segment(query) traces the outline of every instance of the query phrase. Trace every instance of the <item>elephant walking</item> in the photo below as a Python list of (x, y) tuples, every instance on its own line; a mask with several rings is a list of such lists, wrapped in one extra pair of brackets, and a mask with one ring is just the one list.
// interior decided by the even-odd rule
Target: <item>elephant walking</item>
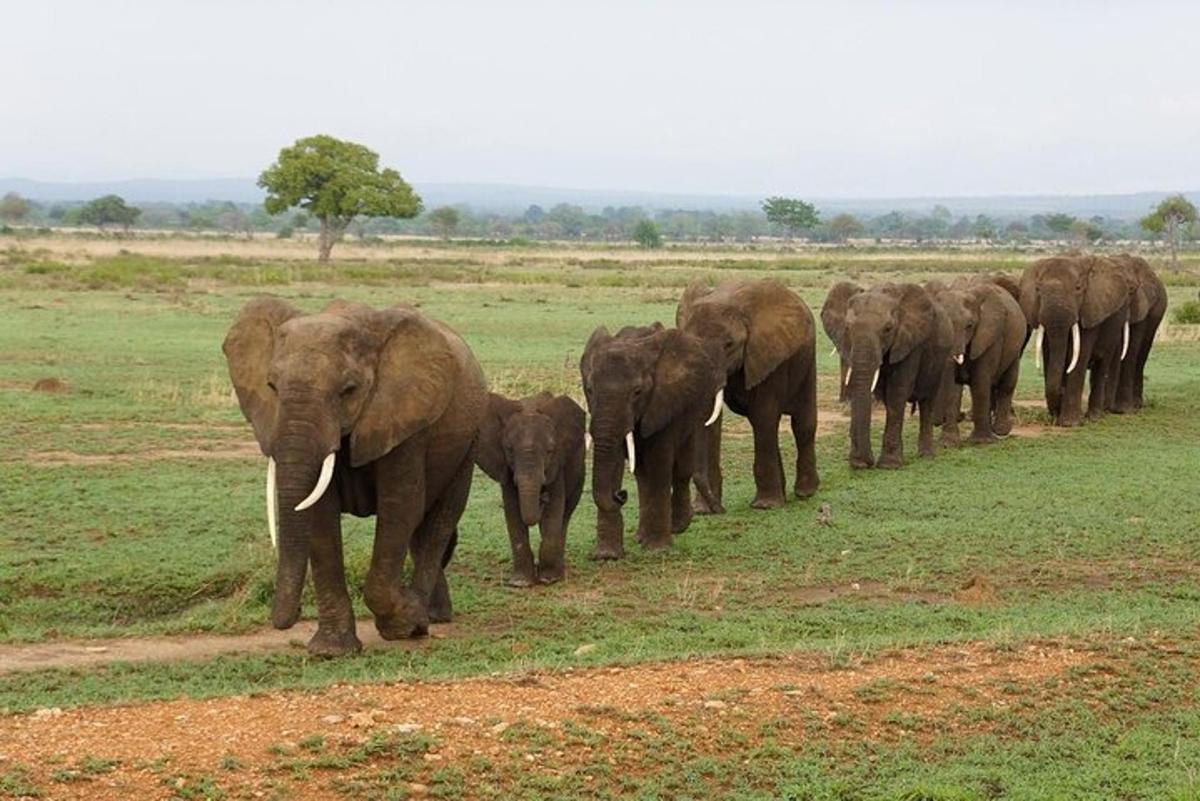
[[(779, 447), (779, 425), (782, 415), (789, 415), (797, 449), (796, 474), (793, 492), (799, 498), (809, 498), (820, 485), (814, 456), (817, 421), (815, 339), (815, 319), (802, 299), (778, 280), (726, 283), (714, 289), (695, 281), (686, 290), (677, 309), (677, 326), (709, 343), (721, 359), (721, 371), (725, 378), (722, 398), (727, 408), (749, 420), (754, 436), (754, 474), (757, 492), (751, 506), (762, 509), (781, 507), (785, 499), (785, 474)], [(717, 504), (711, 504), (703, 491), (695, 504), (700, 513), (722, 513), (723, 478), (720, 465), (721, 419), (719, 415), (704, 433), (701, 461), (697, 468)], [(713, 414), (720, 414), (720, 403), (714, 405)]]
[(1110, 388), (1113, 397), (1108, 407), (1110, 411), (1121, 414), (1134, 412), (1142, 408), (1144, 401), (1144, 370), (1158, 328), (1166, 313), (1167, 297), (1165, 286), (1144, 258), (1127, 254), (1110, 257), (1123, 272), (1131, 288), (1131, 296), (1127, 335), (1124, 340), (1121, 358), (1116, 379)]
[[(299, 617), (302, 590), (310, 563), (317, 603), (318, 630), (307, 646), (313, 655), (336, 655), (361, 649), (344, 574), (340, 515), (376, 516), (374, 548), (363, 594), (381, 637), (392, 639), (427, 633), (429, 623), (450, 620), (451, 602), (444, 570), (457, 538), (457, 524), (468, 499), (473, 469), (471, 452), (487, 396), (482, 371), (467, 346), (452, 330), (405, 305), (381, 310), (336, 300), (317, 314), (305, 315), (283, 300), (267, 297), (246, 304), (222, 345), (239, 403), (268, 462), (268, 516), (279, 550), (271, 619), (276, 628), (289, 629)], [(409, 550), (415, 561), (411, 587), (403, 586), (402, 570)]]
[(1047, 410), (1059, 426), (1077, 426), (1082, 421), (1085, 372), (1091, 371), (1087, 416), (1092, 419), (1101, 416), (1112, 397), (1108, 390), (1109, 382), (1118, 380), (1123, 344), (1128, 335), (1131, 289), (1123, 271), (1114, 261), (1103, 257), (1084, 255), (1062, 255), (1039, 260), (1025, 270), (1020, 280), (1020, 304), (1029, 326), (1034, 329), (1035, 358), (1044, 371)]
[(932, 431), (937, 413), (940, 388), (947, 360), (951, 357), (952, 329), (946, 313), (922, 286), (914, 284), (885, 284), (867, 290), (846, 281), (832, 286), (821, 312), (823, 326), (848, 366), (846, 379), (851, 403), (851, 440), (849, 461), (852, 468), (866, 468), (875, 465), (870, 436), (872, 396), (885, 402), (886, 420), (879, 466), (893, 468), (903, 465), (902, 426), (908, 403), (916, 403), (920, 413), (919, 453), (923, 456), (934, 455)]
[(948, 315), (953, 333), (953, 345), (943, 373), (939, 416), (943, 427), (943, 444), (956, 447), (959, 443), (959, 422), (963, 385), (969, 386), (971, 393), (972, 443), (987, 444), (1007, 435), (1012, 429), (1012, 400), (1019, 377), (1021, 355), (1028, 338), (1028, 326), (1017, 299), (1019, 291), (1015, 282), (1007, 276), (980, 276), (969, 279), (960, 279), (949, 286), (935, 281), (925, 287)]
[[(545, 392), (520, 401), (513, 401), (494, 393), (490, 394), (475, 453), (476, 464), (501, 486), (505, 516), (513, 557), (513, 570), (509, 585), (522, 587), (555, 582), (565, 577), (565, 543), (570, 520), (581, 497), (585, 475), (585, 412), (575, 401), (566, 396), (554, 396)], [(541, 541), (536, 566), (529, 540), (529, 528), (539, 525)]]
[(601, 326), (590, 337), (579, 365), (591, 420), (590, 431), (593, 443), (592, 488), (597, 510), (597, 543), (592, 559), (616, 559), (624, 556), (622, 507), (628, 495), (621, 485), (625, 464), (637, 480), (639, 499), (638, 541), (648, 548), (667, 547), (675, 534), (685, 531), (693, 515), (690, 487), (696, 468), (696, 444), (725, 378), (717, 355), (709, 345), (689, 333), (656, 325), (624, 328), (614, 335)]

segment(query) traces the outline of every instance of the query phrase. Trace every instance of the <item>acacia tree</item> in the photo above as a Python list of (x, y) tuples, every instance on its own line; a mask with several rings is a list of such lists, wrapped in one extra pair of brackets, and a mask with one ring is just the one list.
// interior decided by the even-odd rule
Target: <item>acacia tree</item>
[(1165, 236), (1170, 250), (1173, 270), (1177, 268), (1177, 253), (1180, 237), (1184, 226), (1198, 221), (1198, 214), (1196, 206), (1180, 193), (1166, 198), (1148, 215), (1139, 221), (1142, 228), (1149, 232)]
[(646, 219), (642, 219), (635, 226), (632, 235), (634, 240), (641, 247), (647, 249), (656, 249), (662, 246), (662, 236), (657, 226), (652, 220)]
[(865, 229), (860, 220), (852, 214), (846, 213), (841, 213), (832, 218), (829, 222), (827, 227), (831, 236), (840, 243), (845, 243), (848, 239), (857, 237), (862, 235)]
[(422, 200), (393, 168), (379, 169), (379, 155), (364, 146), (325, 135), (318, 135), (298, 140), (292, 146), (281, 149), (277, 160), (259, 176), (258, 185), (269, 193), (263, 205), (268, 213), (277, 214), (298, 205), (320, 221), (319, 262), (328, 262), (332, 248), (356, 216), (406, 218), (414, 217), (422, 211)]
[(429, 212), (428, 217), (429, 223), (442, 239), (447, 240), (453, 235), (460, 222), (460, 212), (455, 208), (448, 206), (442, 206)]
[(799, 199), (776, 196), (765, 199), (761, 206), (769, 222), (780, 226), (784, 228), (789, 238), (801, 231), (813, 228), (820, 222), (819, 216), (814, 206)]
[(127, 205), (123, 198), (114, 194), (109, 194), (92, 200), (78, 210), (77, 219), (79, 223), (93, 225), (102, 230), (106, 224), (120, 224), (126, 233), (141, 214), (141, 209)]
[(19, 223), (26, 217), (30, 209), (28, 201), (16, 192), (8, 192), (0, 200), (0, 220), (10, 223)]

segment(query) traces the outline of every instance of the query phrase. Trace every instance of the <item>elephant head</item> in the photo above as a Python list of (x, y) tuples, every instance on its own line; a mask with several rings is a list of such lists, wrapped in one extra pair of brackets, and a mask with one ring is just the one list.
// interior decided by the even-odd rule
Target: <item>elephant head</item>
[(854, 465), (871, 465), (869, 436), (872, 394), (878, 392), (881, 398), (885, 387), (879, 385), (881, 369), (900, 364), (935, 335), (944, 335), (948, 325), (924, 288), (914, 284), (886, 284), (867, 290), (843, 281), (832, 288), (822, 309), (823, 324), (849, 369), (846, 377), (851, 403), (851, 460)]
[(651, 438), (680, 416), (699, 408), (702, 414), (708, 410), (704, 399), (711, 398), (724, 381), (715, 349), (689, 333), (676, 329), (666, 329), (657, 323), (651, 326), (626, 328), (613, 335), (604, 327), (596, 329), (587, 343), (580, 364), (583, 385), (591, 418), (590, 429), (593, 446), (593, 497), (602, 515), (618, 512), (628, 496), (621, 487), (624, 462), (633, 473), (637, 463), (635, 437)]
[(1160, 304), (1165, 296), (1165, 288), (1144, 258), (1127, 254), (1120, 254), (1109, 258), (1118, 266), (1130, 287), (1129, 324), (1134, 325), (1142, 322), (1156, 306)]
[(1097, 256), (1065, 255), (1039, 260), (1025, 270), (1020, 281), (1020, 305), (1030, 328), (1035, 329), (1035, 358), (1041, 361), (1044, 353), (1047, 398), (1052, 409), (1057, 409), (1065, 376), (1077, 369), (1081, 349), (1081, 330), (1093, 328), (1129, 304), (1130, 288), (1121, 271), (1111, 260)]
[(584, 438), (585, 416), (582, 409), (570, 398), (543, 393), (521, 401), (512, 401), (494, 393), (489, 395), (488, 407), (481, 425), (476, 447), (475, 460), (482, 470), (494, 480), (502, 482), (510, 476), (517, 489), (522, 520), (528, 526), (539, 524), (546, 501), (545, 488), (556, 480), (572, 452), (581, 447)]
[[(786, 360), (802, 348), (811, 334), (811, 315), (800, 297), (779, 281), (763, 280), (752, 282), (727, 284), (714, 289), (696, 281), (688, 286), (677, 309), (676, 323), (679, 328), (719, 346), (723, 373), (729, 376), (743, 369), (746, 389), (751, 389), (759, 384)], [(714, 405), (713, 419), (719, 409), (718, 400)]]
[(380, 310), (336, 300), (318, 314), (306, 315), (282, 300), (265, 296), (245, 305), (224, 341), (223, 349), (241, 409), (251, 424), (263, 454), (268, 457), (268, 516), (274, 518), (274, 503), (279, 503), (278, 560), (272, 623), (283, 629), (297, 620), (310, 549), (314, 511), (307, 510), (321, 501), (338, 468), (359, 467), (379, 458), (438, 419), (450, 401), (456, 370), (456, 359), (442, 330), (414, 309), (401, 306)]

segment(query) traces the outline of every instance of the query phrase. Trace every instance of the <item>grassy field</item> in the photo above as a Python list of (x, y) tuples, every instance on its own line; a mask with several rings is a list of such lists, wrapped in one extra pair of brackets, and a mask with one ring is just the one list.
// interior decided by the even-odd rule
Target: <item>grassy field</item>
[[(836, 367), (822, 333), (818, 345), (823, 422), (817, 450), (822, 486), (816, 498), (767, 513), (751, 510), (750, 431), (741, 421), (726, 421), (726, 516), (698, 519), (666, 554), (637, 550), (617, 565), (588, 562), (595, 517), (586, 495), (568, 538), (569, 580), (562, 585), (523, 591), (503, 587), (509, 556), (497, 489), (477, 474), (450, 580), (458, 617), (447, 635), (414, 648), (370, 649), (358, 658), (315, 662), (296, 649), (262, 656), (0, 674), (0, 707), (9, 711), (162, 698), (216, 696), (345, 682), (447, 678), (722, 654), (745, 656), (815, 651), (832, 669), (858, 663), (891, 648), (971, 641), (1002, 651), (1051, 640), (1093, 650), (1111, 662), (1060, 687), (1023, 687), (986, 726), (949, 713), (886, 724), (925, 732), (917, 740), (868, 736), (861, 721), (814, 721), (801, 736), (770, 729), (765, 719), (715, 735), (697, 721), (640, 722), (641, 736), (611, 743), (654, 758), (643, 772), (541, 786), (536, 778), (512, 779), (512, 797), (704, 797), (705, 786), (746, 798), (1196, 798), (1200, 767), (1196, 619), (1200, 590), (1200, 501), (1195, 482), (1200, 424), (1200, 338), (1194, 328), (1170, 325), (1151, 357), (1145, 412), (1065, 432), (1046, 428), (1031, 360), (1020, 383), (1019, 434), (996, 446), (942, 452), (935, 460), (915, 460), (915, 425), (906, 427), (906, 468), (852, 473), (846, 464), (847, 426), (835, 400)], [(0, 250), (0, 418), (5, 444), (0, 471), (0, 643), (151, 634), (250, 631), (267, 621), (274, 561), (262, 517), (262, 464), (228, 385), (220, 343), (237, 308), (255, 293), (270, 290), (311, 311), (337, 296), (382, 305), (405, 300), (452, 324), (474, 349), (494, 389), (514, 396), (546, 388), (579, 396), (577, 358), (593, 327), (672, 320), (679, 289), (690, 280), (773, 275), (795, 287), (816, 311), (834, 279), (921, 278), (987, 269), (1018, 270), (1035, 255), (1012, 253), (626, 251), (447, 247), (412, 243), (322, 269), (295, 252), (240, 251), (224, 242), (174, 254), (162, 243), (44, 240)], [(357, 519), (346, 526), (350, 586), (360, 587), (370, 553), (370, 525)], [(433, 789), (478, 786), (496, 766), (465, 762)], [(18, 795), (24, 769), (0, 764), (0, 794)], [(1195, 297), (1195, 274), (1169, 275), (1173, 299)], [(903, 688), (882, 687), (877, 703), (903, 716)], [(65, 392), (31, 391), (45, 377), (66, 382)], [(347, 796), (373, 798), (369, 777)], [(831, 508), (830, 525), (816, 519), (820, 503)]]

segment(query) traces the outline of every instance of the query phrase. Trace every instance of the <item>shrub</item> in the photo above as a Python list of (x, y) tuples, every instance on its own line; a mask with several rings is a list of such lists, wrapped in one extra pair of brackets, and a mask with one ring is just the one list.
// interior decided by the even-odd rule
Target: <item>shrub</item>
[(1173, 317), (1174, 322), (1182, 324), (1200, 324), (1200, 300), (1191, 300), (1183, 303), (1176, 307)]
[(292, 237), (294, 233), (294, 229), (291, 225), (287, 225), (280, 228), (276, 235), (280, 239), (288, 239)]

